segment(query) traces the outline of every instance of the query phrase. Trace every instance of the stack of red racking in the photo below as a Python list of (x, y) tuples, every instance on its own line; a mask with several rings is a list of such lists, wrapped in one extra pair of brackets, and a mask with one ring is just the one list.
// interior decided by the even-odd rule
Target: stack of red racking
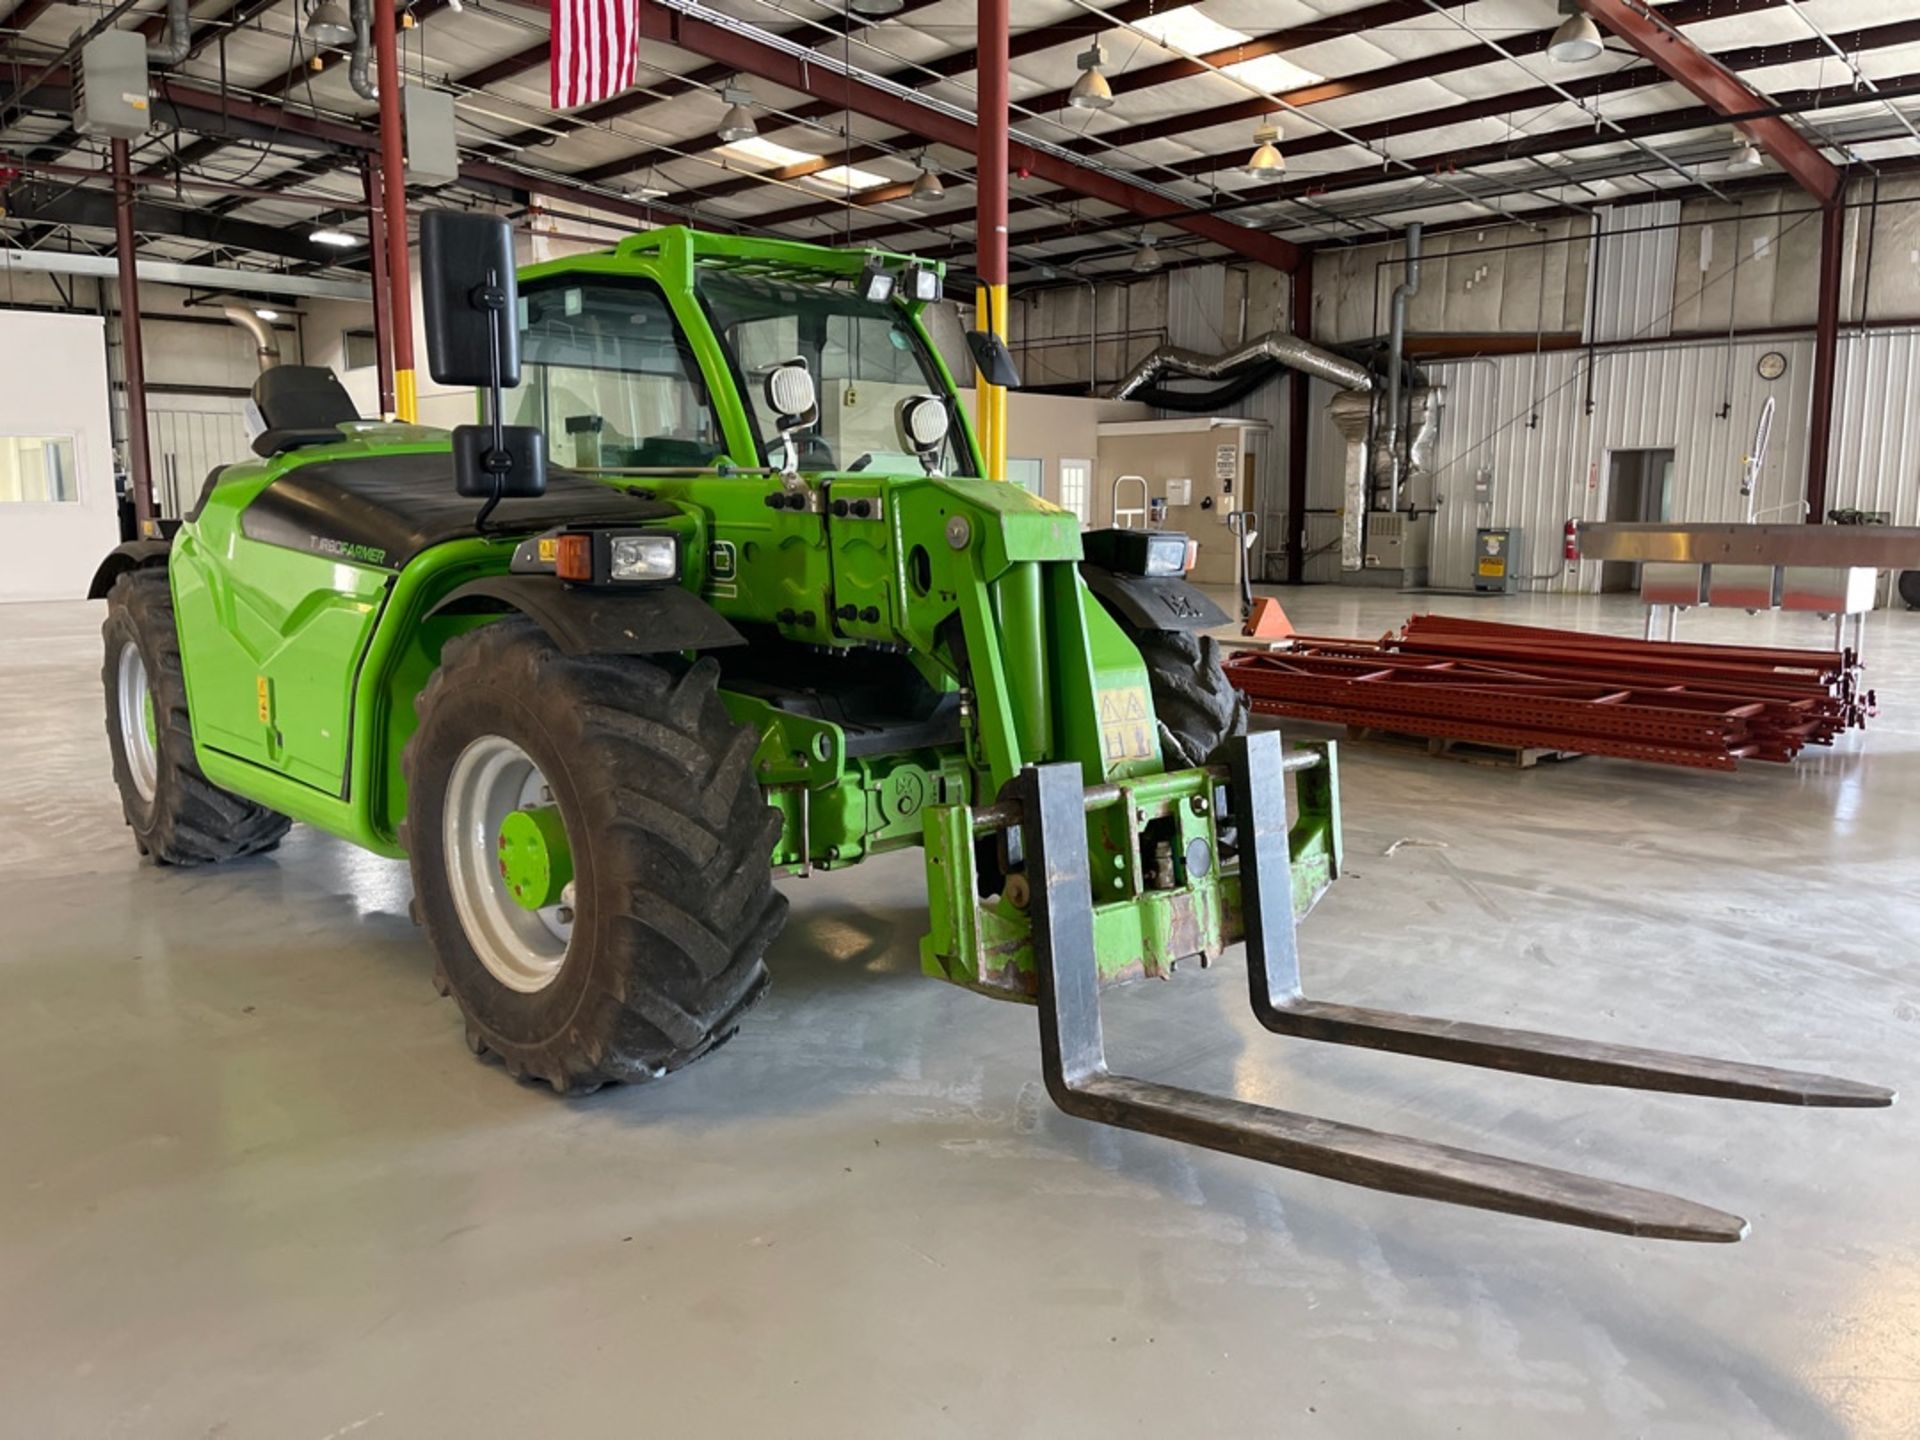
[(1227, 663), (1227, 675), (1258, 712), (1394, 733), (1502, 747), (1584, 753), (1708, 769), (1733, 770), (1741, 759), (1789, 762), (1806, 745), (1825, 745), (1874, 714), (1874, 695), (1863, 689), (1854, 653), (1662, 642), (1425, 615), (1377, 641), (1295, 636), (1284, 649), (1242, 652)]

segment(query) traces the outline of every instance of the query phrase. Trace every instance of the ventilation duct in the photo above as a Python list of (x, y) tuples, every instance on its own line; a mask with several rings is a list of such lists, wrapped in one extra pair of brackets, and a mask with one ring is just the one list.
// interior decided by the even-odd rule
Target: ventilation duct
[(1388, 357), (1388, 385), (1386, 439), (1389, 473), (1385, 510), (1398, 510), (1402, 479), (1405, 473), (1401, 447), (1403, 354), (1408, 301), (1420, 293), (1422, 224), (1415, 222), (1407, 227), (1404, 278), (1392, 292)]
[[(1242, 379), (1244, 371), (1255, 371), (1250, 383), (1238, 391), (1238, 399), (1279, 368), (1294, 370), (1324, 380), (1349, 391), (1368, 391), (1374, 379), (1365, 366), (1323, 349), (1287, 332), (1273, 331), (1256, 338), (1233, 351), (1215, 357), (1176, 346), (1162, 346), (1144, 359), (1109, 393), (1112, 399), (1149, 398), (1140, 394), (1166, 373), (1206, 380)], [(1158, 390), (1151, 403), (1179, 409), (1194, 408), (1191, 402), (1204, 399), (1203, 409), (1229, 402), (1210, 396), (1194, 396)], [(1169, 402), (1169, 394), (1180, 403)]]
[(169, 66), (177, 64), (186, 58), (191, 47), (191, 29), (188, 16), (189, 0), (168, 0), (162, 39), (148, 47), (147, 58), (150, 65)]
[(371, 0), (352, 0), (350, 12), (354, 35), (350, 57), (348, 76), (351, 87), (360, 98), (371, 101), (378, 99), (378, 90), (370, 75), (371, 53)]

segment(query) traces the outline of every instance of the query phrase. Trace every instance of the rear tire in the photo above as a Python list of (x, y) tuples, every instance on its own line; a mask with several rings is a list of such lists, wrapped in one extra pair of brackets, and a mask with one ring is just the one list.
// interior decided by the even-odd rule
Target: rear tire
[(1248, 707), (1245, 697), (1231, 687), (1224, 673), (1220, 647), (1215, 637), (1172, 631), (1129, 631), (1149, 672), (1150, 688), (1169, 768), (1186, 768), (1210, 763), (1228, 739), (1247, 733)]
[[(409, 816), (400, 834), (412, 864), (417, 913), (437, 957), (436, 984), (459, 1003), (475, 1054), (496, 1053), (513, 1076), (543, 1079), (560, 1093), (589, 1092), (605, 1082), (655, 1079), (693, 1061), (727, 1040), (769, 983), (762, 956), (784, 922), (787, 900), (773, 888), (771, 857), (781, 828), (751, 769), (758, 735), (730, 720), (717, 692), (718, 666), (702, 659), (678, 673), (638, 659), (565, 655), (531, 622), (508, 618), (451, 640), (416, 704), (421, 723), (403, 753)], [(502, 865), (493, 854), (500, 812), (551, 804), (563, 826), (573, 879), (564, 901), (541, 911), (513, 910)]]
[(109, 593), (107, 618), (103, 626), (106, 720), (115, 780), (121, 792), (123, 811), (141, 852), (164, 864), (190, 865), (222, 861), (274, 849), (292, 824), (285, 816), (214, 785), (200, 769), (195, 755), (179, 646), (166, 570), (153, 567), (123, 572)]

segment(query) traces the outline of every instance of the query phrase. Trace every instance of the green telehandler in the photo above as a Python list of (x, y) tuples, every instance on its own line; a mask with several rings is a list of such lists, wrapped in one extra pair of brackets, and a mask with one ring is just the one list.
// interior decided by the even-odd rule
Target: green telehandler
[[(902, 255), (662, 229), (515, 275), (510, 228), (495, 217), (428, 212), (421, 247), (430, 370), (438, 382), (484, 392), (483, 421), (452, 430), (361, 420), (330, 371), (267, 369), (255, 387), (258, 459), (216, 469), (173, 534), (123, 544), (100, 567), (92, 593), (106, 599), (104, 686), (113, 768), (139, 849), (163, 865), (211, 862), (270, 850), (296, 819), (411, 865), (417, 918), (474, 1051), (566, 1095), (667, 1074), (728, 1040), (769, 981), (763, 959), (787, 908), (773, 880), (914, 845), (924, 849), (931, 926), (920, 951), (926, 973), (995, 996), (1037, 1003), (1048, 1092), (1069, 1113), (1364, 1186), (1629, 1234), (1725, 1242), (1745, 1233), (1739, 1217), (1657, 1193), (1113, 1074), (1103, 1055), (1098, 990), (1244, 944), (1254, 1013), (1274, 1033), (1577, 1081), (1790, 1104), (1884, 1106), (1892, 1092), (1840, 1079), (1312, 1001), (1301, 992), (1294, 923), (1340, 871), (1336, 749), (1248, 731), (1208, 630), (1226, 616), (1187, 581), (1184, 537), (1129, 529), (1083, 534), (1077, 516), (983, 473), (974, 437), (921, 316), (942, 295), (943, 268)], [(1011, 379), (1004, 345), (972, 335), (982, 371)]]

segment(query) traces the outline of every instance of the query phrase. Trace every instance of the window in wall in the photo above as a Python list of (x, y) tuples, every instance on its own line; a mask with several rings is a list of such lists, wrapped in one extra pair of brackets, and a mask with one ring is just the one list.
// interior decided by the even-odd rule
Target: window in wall
[(1043, 460), (1036, 458), (1009, 457), (1006, 462), (1006, 477), (1008, 481), (1037, 496), (1043, 495)]
[(1090, 522), (1089, 496), (1092, 462), (1084, 459), (1061, 459), (1058, 466), (1060, 494), (1058, 504), (1075, 513), (1083, 527)]
[(344, 366), (346, 370), (374, 368), (378, 362), (376, 337), (372, 331), (348, 330), (342, 334)]
[(38, 437), (0, 436), (0, 502), (27, 503), (77, 502), (77, 473), (74, 456), (74, 439), (70, 436), (46, 436)]

